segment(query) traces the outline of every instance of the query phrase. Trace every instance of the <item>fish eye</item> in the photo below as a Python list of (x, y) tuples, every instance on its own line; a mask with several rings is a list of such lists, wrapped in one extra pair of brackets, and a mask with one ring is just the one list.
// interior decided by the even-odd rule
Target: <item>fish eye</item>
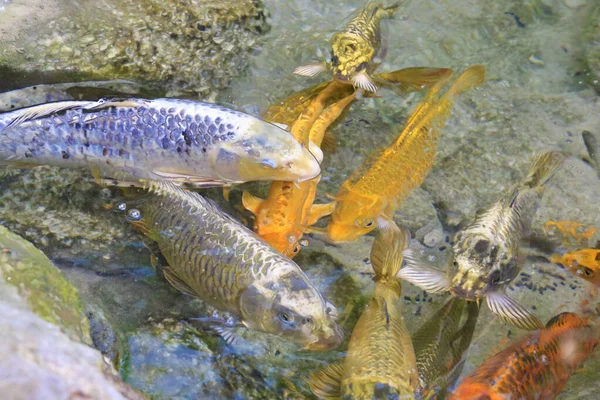
[(359, 71), (361, 71), (367, 68), (368, 67), (368, 63), (366, 62), (361, 63), (359, 66), (358, 66), (356, 70)]
[(134, 221), (139, 221), (142, 217), (142, 215), (140, 211), (136, 209), (130, 209), (127, 215), (128, 219)]
[(583, 271), (584, 275), (587, 277), (593, 277), (594, 275), (594, 271), (592, 269), (585, 267), (584, 266)]
[(269, 159), (263, 159), (261, 162), (261, 166), (264, 168), (268, 168), (275, 169), (277, 166), (275, 162), (273, 160)]
[(452, 264), (454, 267), (458, 267), (458, 263), (455, 259)]
[(339, 58), (337, 56), (333, 55), (331, 58), (331, 63), (336, 66), (339, 64)]
[(490, 279), (490, 284), (495, 285), (499, 283), (500, 283), (502, 277), (500, 271), (494, 271), (491, 276)]
[(283, 312), (279, 314), (279, 318), (286, 323), (291, 321), (290, 317), (287, 313), (283, 313)]

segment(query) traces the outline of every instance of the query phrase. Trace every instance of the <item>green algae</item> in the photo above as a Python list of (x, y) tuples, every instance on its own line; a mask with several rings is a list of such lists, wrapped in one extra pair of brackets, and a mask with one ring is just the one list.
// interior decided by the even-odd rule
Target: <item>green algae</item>
[(30, 243), (0, 226), (0, 271), (5, 281), (18, 288), (21, 295), (26, 298), (31, 310), (47, 321), (59, 326), (71, 336), (85, 343), (91, 343), (89, 325), (84, 313), (82, 304), (79, 299), (77, 289), (68, 282), (62, 274), (42, 252), (37, 249)]

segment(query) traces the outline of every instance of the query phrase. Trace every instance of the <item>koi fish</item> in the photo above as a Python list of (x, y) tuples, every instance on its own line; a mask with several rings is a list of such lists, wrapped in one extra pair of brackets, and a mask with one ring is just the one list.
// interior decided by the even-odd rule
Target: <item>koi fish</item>
[[(385, 73), (377, 73), (373, 75), (373, 79), (381, 86), (394, 90), (399, 94), (403, 95), (424, 90), (430, 87), (439, 81), (449, 78), (452, 73), (452, 69), (442, 68), (418, 67), (411, 67)], [(321, 83), (294, 93), (286, 98), (271, 105), (261, 116), (264, 120), (283, 125), (291, 126), (294, 122), (306, 109), (317, 95), (318, 96), (332, 81), (326, 81)], [(328, 106), (352, 94), (355, 90), (352, 86), (343, 84), (336, 87), (337, 92), (331, 96), (325, 106)], [(366, 92), (365, 97), (373, 96)]]
[(586, 243), (594, 236), (597, 231), (597, 229), (591, 226), (572, 221), (555, 221), (549, 220), (543, 226), (543, 230), (547, 235), (554, 234), (557, 229), (564, 238), (563, 244), (567, 244), (569, 240), (569, 237), (573, 238), (577, 243), (582, 244)]
[(324, 62), (297, 67), (293, 73), (299, 75), (313, 77), (329, 70), (333, 72), (334, 79), (353, 85), (355, 88), (370, 92), (376, 92), (378, 89), (370, 76), (382, 61), (387, 50), (381, 43), (380, 20), (387, 18), (392, 18), (396, 10), (402, 3), (398, 3), (386, 8), (380, 3), (371, 1), (364, 9), (360, 10), (356, 16), (350, 21), (343, 31), (335, 34), (331, 40), (332, 54), (330, 62)]
[(513, 188), (497, 202), (478, 215), (474, 222), (457, 234), (453, 248), (453, 258), (446, 273), (419, 262), (412, 254), (407, 254), (407, 266), (399, 272), (400, 277), (429, 292), (438, 292), (449, 291), (454, 295), (473, 302), (485, 298), (490, 309), (503, 320), (519, 328), (533, 330), (542, 326), (538, 318), (524, 307), (506, 295), (505, 290), (522, 268), (524, 260), (519, 251), (521, 237), (531, 229), (532, 220), (547, 183), (568, 157), (565, 152), (551, 151), (536, 156), (525, 179)]
[(554, 254), (551, 259), (551, 262), (560, 264), (562, 265), (576, 275), (597, 286), (600, 287), (600, 249), (582, 249), (575, 252), (562, 255)]
[(487, 360), (463, 380), (451, 396), (449, 400), (507, 400), (512, 399), (535, 400), (541, 399), (548, 400), (553, 399), (562, 391), (568, 380), (594, 351), (599, 340), (597, 327), (588, 320), (571, 313), (562, 313), (551, 319), (544, 328), (518, 341)]
[(442, 399), (446, 397), (447, 389), (453, 385), (460, 375), (465, 363), (468, 349), (471, 343), (479, 314), (479, 305), (474, 302), (468, 302), (456, 297), (451, 297), (444, 305), (427, 320), (419, 328), (411, 337), (415, 353), (421, 391), (417, 397), (431, 399), (435, 398)]
[(0, 163), (18, 165), (51, 165), (75, 168), (89, 168), (98, 180), (117, 180), (113, 184), (127, 185), (139, 183), (139, 179), (166, 180), (197, 186), (229, 185), (254, 180), (275, 180), (304, 181), (320, 174), (319, 163), (312, 154), (283, 129), (246, 114), (209, 103), (172, 99), (145, 100), (141, 99), (100, 101), (68, 101), (46, 104), (0, 114)]
[(407, 198), (413, 189), (422, 183), (433, 164), (437, 144), (441, 135), (441, 131), (450, 112), (453, 98), (459, 93), (483, 82), (485, 75), (485, 67), (478, 65), (468, 69), (461, 74), (444, 95), (439, 94), (447, 79), (440, 80), (433, 86), (412, 114), (399, 136), (377, 159), (368, 161), (345, 181), (335, 198), (336, 206), (326, 230), (331, 241), (340, 242), (353, 241), (373, 230), (378, 224), (378, 220), (388, 219), (392, 217), (400, 202)]
[[(155, 195), (126, 205), (128, 222), (157, 244), (168, 265), (162, 269), (166, 279), (182, 293), (202, 299), (219, 310), (231, 313), (243, 327), (282, 336), (299, 344), (310, 350), (327, 350), (337, 347), (343, 339), (342, 329), (335, 321), (336, 309), (315, 287), (295, 263), (274, 250), (240, 223), (220, 210), (215, 204), (196, 193), (182, 189), (171, 182), (157, 181), (146, 181), (145, 186)], [(232, 332), (224, 332), (225, 340), (234, 340)]]
[[(280, 181), (272, 183), (270, 189), (268, 197), (264, 200), (252, 195), (248, 192), (244, 192), (242, 196), (243, 206), (256, 216), (254, 227), (256, 233), (276, 249), (289, 257), (295, 256), (301, 249), (301, 240), (308, 227), (314, 224), (322, 217), (330, 214), (333, 209), (333, 204), (313, 205), (320, 176), (307, 181), (299, 183)], [(323, 110), (324, 106), (332, 96), (336, 96), (341, 85), (334, 81), (317, 96), (295, 122), (291, 129), (292, 135), (300, 141), (308, 141), (314, 145), (319, 146), (329, 125), (335, 121), (349, 104), (354, 100), (355, 94), (353, 93)]]
[(401, 288), (400, 281), (394, 278), (402, 263), (402, 253), (410, 241), (410, 234), (407, 229), (398, 227), (392, 222), (381, 227), (371, 249), (371, 261), (375, 274), (375, 293), (356, 324), (350, 340), (345, 361), (330, 365), (312, 375), (309, 379), (309, 385), (314, 394), (324, 399), (382, 399), (393, 398), (398, 399), (413, 398), (418, 386), (418, 379), (415, 355), (412, 343), (402, 315)]

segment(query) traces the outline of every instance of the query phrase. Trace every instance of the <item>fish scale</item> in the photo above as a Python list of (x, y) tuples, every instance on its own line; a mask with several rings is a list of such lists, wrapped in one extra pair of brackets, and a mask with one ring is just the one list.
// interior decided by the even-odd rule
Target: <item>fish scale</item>
[[(144, 184), (156, 195), (134, 202), (137, 213), (129, 213), (129, 222), (156, 242), (168, 265), (164, 270), (165, 277), (180, 291), (201, 298), (219, 310), (231, 313), (249, 328), (282, 335), (315, 350), (329, 349), (340, 344), (343, 336), (342, 330), (335, 321), (335, 307), (325, 299), (296, 264), (276, 251), (240, 223), (221, 211), (215, 204), (199, 195), (180, 188), (170, 182), (149, 181)], [(291, 327), (284, 324), (292, 317), (296, 319)], [(286, 322), (279, 319), (282, 313), (286, 313)]]

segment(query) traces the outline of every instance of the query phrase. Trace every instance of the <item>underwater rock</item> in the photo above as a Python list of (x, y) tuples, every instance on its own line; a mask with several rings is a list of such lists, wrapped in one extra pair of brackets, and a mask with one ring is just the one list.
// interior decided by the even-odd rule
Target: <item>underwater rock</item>
[(77, 291), (63, 276), (60, 272), (44, 254), (30, 243), (1, 226), (0, 227), (0, 286), (12, 285), (17, 289), (22, 301), (28, 304), (28, 308), (45, 320), (60, 327), (70, 337), (85, 343), (91, 343), (89, 332), (89, 324), (83, 312)]
[[(102, 79), (128, 78), (150, 82), (158, 87), (170, 89), (171, 94), (184, 93), (213, 100), (217, 90), (228, 87), (232, 78), (241, 75), (248, 63), (248, 55), (261, 33), (268, 30), (264, 7), (260, 1), (247, 0), (207, 1), (110, 0), (99, 3), (87, 3), (83, 8), (59, 0), (46, 6), (53, 12), (44, 12), (44, 24), (32, 29), (17, 35), (10, 29), (0, 30), (0, 43), (5, 42), (0, 64), (16, 66), (25, 71), (71, 71)], [(7, 17), (15, 28), (29, 18), (35, 8), (31, 7), (25, 12), (22, 8), (20, 19), (17, 12)], [(11, 4), (6, 8), (9, 13), (18, 4)]]
[(44, 254), (28, 242), (0, 226), (0, 336), (0, 390), (3, 400), (77, 398), (142, 400), (142, 396), (120, 381), (103, 359), (100, 353), (85, 344), (90, 342), (89, 327), (75, 288), (65, 280), (61, 273)]
[(121, 219), (102, 209), (102, 188), (95, 183), (92, 178), (83, 176), (82, 171), (42, 166), (23, 170), (8, 169), (0, 170), (1, 189), (0, 194), (0, 222), (9, 229), (25, 237), (36, 245), (45, 248), (55, 244), (61, 247), (72, 247), (75, 242), (83, 245), (83, 249), (104, 249), (114, 241), (126, 237), (126, 228)]

